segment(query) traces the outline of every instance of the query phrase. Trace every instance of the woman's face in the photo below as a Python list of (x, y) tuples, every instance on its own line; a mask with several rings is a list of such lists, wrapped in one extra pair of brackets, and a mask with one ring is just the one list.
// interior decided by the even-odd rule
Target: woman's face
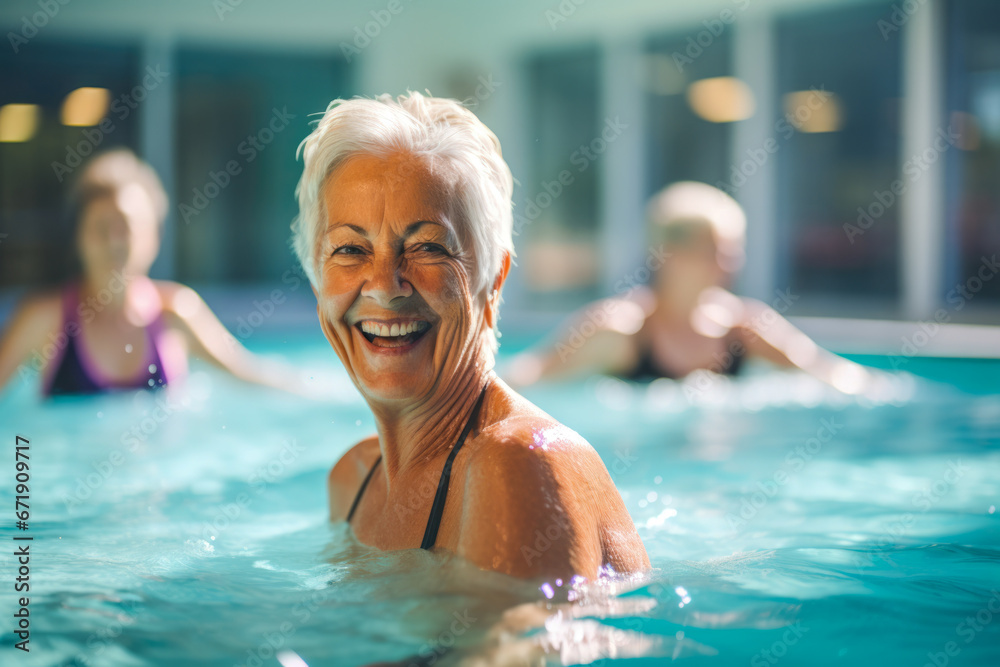
[(79, 223), (78, 244), (85, 274), (102, 279), (118, 271), (130, 276), (147, 274), (159, 251), (159, 232), (155, 207), (146, 192), (138, 184), (131, 184), (91, 199), (84, 209)]
[(455, 374), (472, 368), (482, 355), (486, 294), (472, 295), (469, 277), (471, 256), (461, 254), (449, 178), (412, 155), (401, 153), (386, 158), (363, 155), (348, 159), (328, 177), (323, 192), (327, 212), (326, 229), (321, 236), (317, 265), (321, 286), (317, 292), (318, 312), (323, 331), (363, 395), (384, 400), (426, 395), (439, 385), (448, 386)]
[(688, 286), (695, 292), (708, 287), (724, 285), (729, 274), (720, 266), (718, 258), (718, 248), (711, 228), (706, 224), (694, 222), (676, 222), (661, 230), (659, 237), (668, 256), (664, 266), (658, 271), (658, 281), (662, 286), (669, 285), (675, 288), (678, 283)]

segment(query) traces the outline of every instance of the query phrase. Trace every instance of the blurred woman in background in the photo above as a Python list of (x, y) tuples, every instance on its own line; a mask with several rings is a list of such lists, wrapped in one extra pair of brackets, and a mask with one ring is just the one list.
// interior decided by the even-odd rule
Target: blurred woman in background
[[(647, 209), (652, 247), (661, 247), (667, 259), (653, 271), (649, 287), (639, 287), (620, 297), (608, 298), (589, 305), (578, 314), (562, 339), (550, 348), (522, 353), (510, 362), (505, 376), (514, 386), (525, 386), (543, 379), (564, 379), (586, 373), (615, 374), (627, 379), (680, 378), (702, 368), (721, 374), (736, 374), (746, 357), (758, 357), (785, 367), (797, 367), (847, 393), (861, 392), (870, 382), (870, 373), (863, 367), (825, 351), (787, 321), (775, 309), (759, 301), (736, 296), (726, 290), (744, 261), (746, 218), (739, 204), (723, 191), (703, 183), (679, 181), (654, 196)], [(589, 336), (579, 334), (580, 330), (594, 332)]]
[(283, 364), (263, 360), (249, 353), (224, 327), (194, 290), (177, 283), (150, 279), (147, 275), (159, 251), (161, 227), (167, 213), (168, 199), (154, 170), (127, 149), (114, 149), (88, 162), (72, 191), (73, 216), (76, 223), (76, 243), (83, 275), (60, 290), (29, 297), (20, 304), (0, 339), (0, 390), (4, 387), (22, 363), (42, 374), (44, 395), (99, 393), (112, 390), (154, 388), (174, 382), (186, 374), (189, 351), (242, 380), (292, 391), (298, 390), (297, 380)]

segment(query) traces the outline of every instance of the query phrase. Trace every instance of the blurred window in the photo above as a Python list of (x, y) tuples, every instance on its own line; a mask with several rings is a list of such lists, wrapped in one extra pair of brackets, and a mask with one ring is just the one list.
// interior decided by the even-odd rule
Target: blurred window
[(180, 48), (178, 56), (176, 188), (172, 204), (177, 231), (176, 278), (183, 281), (253, 282), (277, 278), (297, 265), (289, 248), (290, 224), (299, 209), (293, 193), (303, 166), (295, 157), (297, 146), (313, 128), (315, 122), (333, 99), (351, 96), (347, 87), (347, 66), (338, 55), (296, 55), (279, 53), (218, 51), (199, 48)]
[(536, 55), (527, 62), (529, 93), (532, 109), (528, 112), (531, 171), (521, 190), (523, 197), (515, 199), (514, 224), (519, 257), (527, 286), (539, 306), (577, 304), (596, 296), (600, 274), (600, 256), (597, 246), (600, 212), (599, 194), (603, 121), (600, 116), (599, 75), (600, 59), (596, 47), (582, 50)]
[(47, 42), (39, 40), (0, 50), (0, 252), (0, 287), (54, 284), (68, 279), (77, 269), (73, 223), (67, 214), (66, 195), (80, 165), (94, 153), (119, 145), (137, 150), (138, 131), (137, 112), (142, 103), (132, 94), (144, 74), (139, 71), (139, 51), (135, 46), (73, 42)]
[[(649, 135), (646, 159), (647, 169), (646, 193), (649, 197), (674, 181), (695, 180), (715, 185), (727, 178), (730, 146), (731, 122), (717, 122), (720, 116), (702, 115), (712, 111), (711, 106), (692, 106), (692, 84), (709, 80), (723, 86), (715, 88), (725, 93), (726, 79), (730, 74), (732, 24), (718, 21), (714, 31), (702, 23), (686, 31), (656, 37), (650, 40), (647, 53), (645, 77)], [(722, 113), (737, 111), (738, 101), (722, 96), (716, 99)]]
[(901, 34), (881, 31), (878, 23), (893, 11), (888, 4), (833, 8), (776, 19), (776, 108), (787, 115), (792, 133), (777, 156), (778, 257), (784, 257), (778, 271), (778, 284), (807, 297), (848, 297), (852, 310), (864, 300), (895, 307), (899, 294), (899, 196), (890, 189), (894, 181), (904, 178), (899, 161), (900, 141)]
[[(947, 216), (949, 236), (949, 252), (943, 298), (950, 293), (955, 297), (954, 287), (976, 277), (983, 265), (983, 257), (992, 258), (1000, 246), (1000, 4), (993, 0), (956, 0), (949, 4), (947, 78), (948, 121), (960, 137), (960, 150), (950, 151), (947, 157)], [(1000, 276), (982, 282), (974, 298), (994, 303), (1000, 299)], [(988, 266), (984, 275), (995, 275), (996, 269)]]

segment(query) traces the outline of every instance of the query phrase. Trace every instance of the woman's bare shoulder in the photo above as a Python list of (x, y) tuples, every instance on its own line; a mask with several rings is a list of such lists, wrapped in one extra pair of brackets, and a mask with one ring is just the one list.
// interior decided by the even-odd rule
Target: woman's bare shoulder
[(350, 447), (334, 465), (329, 472), (327, 482), (331, 513), (331, 519), (341, 519), (345, 518), (351, 503), (363, 480), (380, 454), (378, 438), (375, 434)]
[[(636, 334), (642, 327), (655, 308), (655, 298), (651, 290), (646, 287), (637, 287), (624, 294), (612, 296), (596, 301), (586, 309), (586, 314), (603, 330), (623, 335), (627, 337)], [(598, 314), (603, 314), (601, 318), (597, 319)]]
[(480, 469), (502, 474), (565, 477), (595, 473), (600, 469), (607, 474), (599, 455), (585, 438), (512, 390), (506, 388), (504, 412), (479, 434), (469, 458), (471, 469)]
[(50, 289), (28, 294), (21, 299), (13, 312), (11, 320), (18, 322), (32, 331), (39, 333), (53, 330), (60, 325), (62, 317), (62, 291), (58, 289)]
[(64, 290), (59, 288), (50, 288), (26, 294), (19, 302), (19, 307), (25, 309), (45, 311), (57, 310), (61, 308)]
[(655, 308), (656, 304), (656, 296), (653, 290), (648, 286), (643, 285), (634, 287), (619, 298), (635, 304), (640, 307), (646, 316), (650, 315)]
[(193, 315), (204, 302), (195, 290), (181, 283), (168, 280), (152, 280), (152, 284), (155, 288), (160, 300), (163, 311), (168, 314), (184, 319)]
[[(480, 433), (470, 454), (465, 477), (465, 515), (470, 521), (462, 526), (463, 536), (460, 553), (474, 562), (515, 576), (558, 575), (578, 573), (593, 577), (602, 561), (603, 546), (602, 529), (610, 516), (623, 526), (632, 520), (622, 513), (620, 497), (600, 456), (583, 436), (522, 399), (512, 402), (512, 410), (493, 422)], [(546, 535), (552, 546), (533, 553), (539, 535)]]

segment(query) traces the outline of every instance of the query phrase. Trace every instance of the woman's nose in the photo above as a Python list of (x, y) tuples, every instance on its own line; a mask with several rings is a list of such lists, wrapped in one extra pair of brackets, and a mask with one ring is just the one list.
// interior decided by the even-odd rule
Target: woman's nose
[(388, 305), (391, 301), (399, 297), (406, 297), (412, 294), (412, 286), (403, 275), (403, 262), (397, 257), (382, 255), (376, 255), (370, 265), (370, 273), (362, 289), (362, 295), (376, 300), (384, 305)]
[(110, 243), (119, 244), (126, 244), (130, 241), (132, 234), (128, 224), (126, 220), (117, 217), (110, 220), (106, 228), (106, 238)]

